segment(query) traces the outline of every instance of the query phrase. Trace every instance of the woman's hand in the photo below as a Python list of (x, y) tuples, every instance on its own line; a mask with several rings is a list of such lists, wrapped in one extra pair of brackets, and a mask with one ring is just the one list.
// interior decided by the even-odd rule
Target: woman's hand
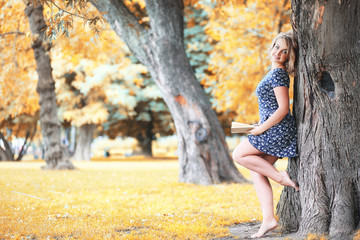
[(245, 132), (252, 135), (259, 135), (263, 133), (264, 131), (260, 128), (262, 127), (258, 126), (254, 125), (256, 126), (252, 129)]

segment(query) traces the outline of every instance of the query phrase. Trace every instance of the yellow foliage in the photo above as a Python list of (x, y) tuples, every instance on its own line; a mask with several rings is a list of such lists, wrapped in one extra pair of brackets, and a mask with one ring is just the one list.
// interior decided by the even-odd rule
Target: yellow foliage
[(245, 5), (243, 1), (226, 1), (214, 9), (210, 8), (206, 8), (210, 18), (206, 33), (217, 42), (211, 58), (209, 70), (213, 73), (207, 80), (209, 86), (213, 87), (213, 94), (218, 102), (217, 107), (217, 111), (233, 111), (237, 113), (236, 121), (253, 123), (258, 121), (258, 112), (257, 99), (254, 93), (257, 85), (269, 69), (269, 62), (266, 58), (266, 51), (271, 43), (273, 37), (277, 34), (281, 20), (282, 28), (282, 32), (290, 29), (288, 12), (290, 8), (290, 1), (284, 7), (282, 1), (268, 0), (254, 1), (256, 0), (249, 0)]
[(25, 6), (22, 1), (6, 1), (0, 0), (0, 10), (1, 12), (0, 23), (0, 100), (1, 104), (0, 109), (0, 122), (6, 119), (13, 118), (22, 114), (26, 114), (33, 115), (39, 108), (38, 102), (39, 97), (36, 91), (37, 75), (35, 71), (35, 60), (31, 46), (32, 40), (28, 24), (28, 20), (24, 13)]
[[(104, 162), (74, 163), (80, 171), (43, 171), (39, 169), (43, 162), (0, 163), (0, 210), (1, 214), (0, 223), (0, 239), (7, 239), (33, 238), (42, 239), (53, 238), (72, 239), (211, 239), (230, 235), (227, 228), (231, 225), (250, 221), (261, 220), (261, 212), (253, 184), (221, 184), (209, 186), (202, 186), (177, 182), (178, 170), (178, 161), (142, 161), (140, 162)], [(272, 182), (276, 204), (282, 191), (282, 186)], [(286, 162), (282, 160), (277, 163), (280, 170), (286, 168)], [(239, 168), (244, 176), (249, 177), (249, 171)]]
[[(73, 19), (72, 23), (73, 28), (69, 30), (69, 37), (62, 36), (57, 39), (52, 50), (53, 71), (56, 82), (57, 99), (61, 106), (64, 119), (72, 122), (73, 125), (79, 126), (86, 123), (91, 123), (100, 124), (107, 120), (108, 113), (105, 106), (109, 85), (113, 79), (122, 77), (121, 68), (130, 64), (130, 60), (125, 58), (128, 50), (106, 23), (104, 26), (105, 30), (97, 34), (87, 25), (84, 25), (82, 19)], [(77, 78), (72, 82), (71, 86), (82, 92), (82, 95), (77, 95), (65, 84), (64, 73), (75, 72)], [(95, 7), (88, 7), (89, 13), (95, 16)], [(113, 66), (113, 69), (100, 69), (101, 66)], [(86, 95), (86, 107), (83, 106), (82, 100)], [(77, 106), (76, 110), (73, 106)]]
[(354, 240), (360, 240), (360, 230), (359, 230), (355, 233)]
[(311, 234), (311, 233), (306, 236), (306, 240), (326, 240), (328, 239), (325, 235)]
[(87, 105), (83, 108), (79, 109), (67, 110), (69, 111), (64, 112), (63, 116), (65, 120), (72, 121), (73, 125), (78, 126), (82, 126), (82, 125), (94, 123), (95, 124), (99, 124), (107, 120), (108, 114), (107, 110), (103, 107), (102, 103), (97, 102), (92, 104)]

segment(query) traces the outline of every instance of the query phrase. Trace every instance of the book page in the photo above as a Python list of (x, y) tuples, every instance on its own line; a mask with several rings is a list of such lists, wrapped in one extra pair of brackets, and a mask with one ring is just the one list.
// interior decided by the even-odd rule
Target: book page
[(231, 133), (244, 133), (249, 130), (254, 128), (254, 126), (249, 124), (236, 122), (232, 122), (231, 131)]

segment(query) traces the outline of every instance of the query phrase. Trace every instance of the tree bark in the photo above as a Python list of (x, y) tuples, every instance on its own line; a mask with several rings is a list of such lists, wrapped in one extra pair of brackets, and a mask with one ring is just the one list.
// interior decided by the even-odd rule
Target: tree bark
[[(293, 188), (285, 187), (282, 192), (280, 198), (279, 202), (278, 202), (276, 211), (278, 216), (280, 216), (279, 223), (283, 230), (287, 232), (295, 232), (299, 229), (299, 225), (301, 218), (301, 208), (299, 192), (296, 192)], [(299, 166), (298, 165), (299, 161), (295, 158), (289, 158), (287, 170), (290, 176), (293, 180), (297, 181), (297, 174)]]
[[(298, 143), (299, 155), (295, 161), (290, 161), (290, 167), (298, 166), (298, 178), (300, 186), (300, 200), (301, 208), (297, 208), (297, 214), (301, 214), (298, 233), (302, 235), (312, 232), (329, 234), (332, 239), (344, 239), (351, 238), (350, 234), (359, 228), (360, 212), (359, 192), (360, 188), (359, 176), (360, 170), (360, 123), (358, 115), (360, 108), (360, 69), (359, 65), (360, 49), (360, 4), (358, 0), (336, 1), (307, 1), (293, 0), (292, 5), (294, 16), (293, 28), (297, 34), (299, 42), (299, 60), (297, 76), (295, 80), (295, 89), (294, 106), (298, 129)], [(286, 205), (289, 209), (297, 196), (293, 193), (281, 199), (279, 205)], [(290, 219), (292, 215), (279, 211), (280, 217), (285, 224)]]
[(50, 44), (45, 39), (45, 35), (44, 30), (46, 26), (43, 15), (43, 7), (39, 3), (35, 5), (28, 1), (25, 12), (29, 19), (30, 27), (32, 33), (34, 37), (34, 41), (32, 46), (37, 66), (38, 77), (38, 81), (36, 90), (39, 94), (40, 98), (39, 102), (40, 108), (40, 123), (45, 152), (45, 157), (46, 165), (43, 169), (74, 169), (74, 167), (70, 161), (63, 156), (60, 138), (60, 123), (57, 114), (57, 108), (55, 91), (55, 84), (52, 75), (51, 61), (49, 56)]
[(179, 181), (206, 185), (223, 182), (241, 182), (246, 181), (236, 168), (231, 158), (226, 144), (223, 130), (204, 92), (196, 78), (187, 58), (183, 42), (183, 4), (182, 0), (169, 1), (165, 0), (146, 0), (146, 9), (150, 19), (150, 28), (145, 28), (121, 1), (110, 0), (92, 1), (93, 5), (101, 12), (106, 12), (105, 17), (113, 29), (129, 47), (134, 54), (148, 69), (152, 77), (161, 91), (163, 97), (171, 112), (176, 128), (178, 139), (178, 148), (180, 169), (179, 174)]
[(78, 161), (90, 161), (91, 157), (91, 145), (96, 127), (96, 125), (94, 124), (85, 124), (80, 127), (78, 133), (78, 138), (74, 155), (73, 155), (72, 159)]
[(9, 143), (6, 139), (4, 135), (0, 132), (0, 141), (1, 139), (5, 148), (4, 150), (0, 145), (0, 160), (5, 161), (13, 161), (14, 159), (14, 154), (10, 144)]

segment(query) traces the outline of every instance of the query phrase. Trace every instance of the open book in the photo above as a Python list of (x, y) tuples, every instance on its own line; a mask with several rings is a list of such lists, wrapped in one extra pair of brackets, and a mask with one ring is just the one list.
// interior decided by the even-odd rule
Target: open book
[(231, 133), (244, 133), (249, 130), (254, 128), (254, 126), (252, 125), (247, 124), (243, 123), (236, 122), (232, 122), (231, 131)]

